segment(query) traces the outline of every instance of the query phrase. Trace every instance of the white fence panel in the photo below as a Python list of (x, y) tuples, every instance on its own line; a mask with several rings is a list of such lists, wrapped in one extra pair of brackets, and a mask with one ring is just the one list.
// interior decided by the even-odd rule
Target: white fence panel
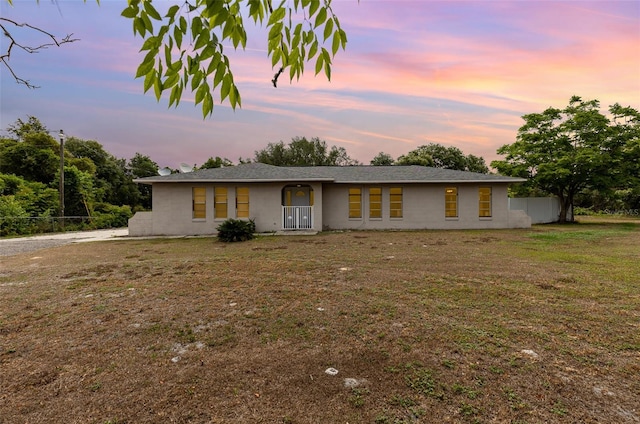
[(532, 197), (528, 198), (509, 198), (509, 210), (524, 210), (531, 218), (531, 224), (551, 223), (559, 221), (560, 213), (560, 202), (558, 197)]

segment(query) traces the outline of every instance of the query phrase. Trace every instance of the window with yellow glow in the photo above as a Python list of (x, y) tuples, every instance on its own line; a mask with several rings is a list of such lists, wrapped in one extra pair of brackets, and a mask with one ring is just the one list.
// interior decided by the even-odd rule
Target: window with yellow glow
[(227, 204), (228, 203), (227, 196), (227, 187), (216, 187), (214, 190), (214, 218), (219, 219), (226, 219), (228, 214), (227, 209), (228, 211)]
[(492, 215), (491, 207), (492, 191), (491, 187), (480, 187), (479, 190), (479, 217), (491, 217)]
[(206, 219), (206, 188), (202, 187), (193, 187), (192, 192), (192, 215), (193, 219)]
[(390, 218), (402, 218), (403, 214), (403, 191), (401, 187), (393, 188), (393, 186), (390, 190)]
[(236, 218), (249, 218), (249, 187), (237, 187), (236, 190)]
[(445, 217), (449, 218), (458, 217), (458, 193), (456, 187), (450, 187), (445, 189)]
[(382, 189), (379, 187), (370, 187), (369, 190), (369, 218), (382, 218)]
[(362, 218), (361, 192), (361, 188), (349, 188), (349, 218)]

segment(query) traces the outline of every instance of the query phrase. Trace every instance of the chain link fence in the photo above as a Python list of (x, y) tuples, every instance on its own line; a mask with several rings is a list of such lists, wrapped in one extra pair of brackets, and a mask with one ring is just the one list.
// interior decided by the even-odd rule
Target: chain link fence
[(94, 218), (87, 216), (44, 217), (16, 217), (0, 216), (0, 236), (23, 235), (61, 232), (66, 231), (89, 230), (98, 228)]

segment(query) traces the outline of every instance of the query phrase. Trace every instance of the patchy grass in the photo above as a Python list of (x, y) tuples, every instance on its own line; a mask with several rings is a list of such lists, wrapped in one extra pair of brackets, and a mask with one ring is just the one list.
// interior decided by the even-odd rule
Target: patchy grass
[[(69, 245), (1, 259), (0, 274), (0, 421), (9, 423), (40, 422), (129, 423), (179, 422), (184, 423), (237, 422), (268, 423), (567, 422), (639, 422), (640, 416), (640, 222), (591, 222), (565, 226), (545, 225), (526, 230), (478, 231), (349, 232), (293, 237), (264, 236), (245, 243), (223, 244), (209, 238), (134, 240)], [(340, 372), (334, 376), (324, 373), (330, 366)]]

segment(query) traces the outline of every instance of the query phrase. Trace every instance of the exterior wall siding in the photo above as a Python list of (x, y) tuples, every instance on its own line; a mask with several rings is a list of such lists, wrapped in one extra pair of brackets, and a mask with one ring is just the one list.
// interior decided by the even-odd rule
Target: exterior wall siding
[[(314, 195), (313, 218), (313, 229), (317, 231), (339, 229), (345, 230), (372, 229), (377, 230), (396, 229), (400, 230), (419, 229), (464, 229), (525, 228), (531, 226), (531, 219), (521, 211), (509, 211), (507, 184), (475, 184), (469, 183), (447, 184), (333, 184), (311, 183)], [(225, 219), (214, 219), (214, 187), (227, 187), (227, 217), (236, 218), (236, 187), (249, 187), (249, 217), (255, 220), (257, 232), (274, 232), (282, 229), (282, 189), (289, 184), (281, 183), (179, 183), (154, 183), (152, 212), (137, 213), (130, 221), (130, 235), (213, 235), (217, 233), (217, 226)], [(193, 219), (192, 202), (192, 187), (206, 187), (206, 217), (201, 219)], [(456, 187), (458, 192), (458, 218), (445, 218), (445, 191), (446, 187)], [(380, 218), (369, 218), (369, 187), (380, 187), (382, 191), (382, 213)], [(349, 191), (350, 186), (361, 188), (362, 218), (349, 219)], [(390, 190), (394, 187), (402, 187), (402, 218), (390, 218)], [(491, 217), (479, 217), (479, 187), (491, 187)]]
[[(217, 226), (226, 219), (214, 219), (214, 187), (227, 187), (227, 217), (236, 219), (236, 187), (249, 187), (249, 217), (255, 220), (257, 232), (270, 232), (282, 230), (282, 190), (286, 184), (276, 183), (248, 184), (244, 183), (216, 184), (209, 183), (203, 184), (180, 183), (166, 184), (156, 183), (153, 187), (153, 196), (152, 213), (146, 212), (144, 216), (146, 222), (142, 221), (143, 215), (132, 218), (130, 229), (131, 235), (213, 235), (217, 233)], [(206, 217), (202, 219), (192, 219), (192, 191), (193, 187), (206, 187)], [(319, 231), (322, 227), (322, 208), (317, 206), (314, 209), (314, 229)], [(315, 205), (322, 205), (322, 184), (310, 184), (314, 192)], [(152, 216), (152, 224), (147, 221)]]
[[(323, 189), (324, 197), (323, 207), (324, 221), (323, 229), (455, 229), (509, 228), (509, 211), (507, 201), (507, 184), (426, 184), (388, 185), (372, 184), (373, 187), (382, 187), (382, 218), (369, 218), (368, 185), (356, 184), (326, 184)], [(348, 191), (349, 187), (359, 187), (362, 191), (362, 218), (348, 219)], [(403, 218), (389, 218), (389, 191), (390, 187), (403, 187)], [(445, 218), (445, 187), (458, 187), (458, 218)], [(479, 196), (478, 191), (480, 187), (492, 187), (492, 217), (479, 218)]]

